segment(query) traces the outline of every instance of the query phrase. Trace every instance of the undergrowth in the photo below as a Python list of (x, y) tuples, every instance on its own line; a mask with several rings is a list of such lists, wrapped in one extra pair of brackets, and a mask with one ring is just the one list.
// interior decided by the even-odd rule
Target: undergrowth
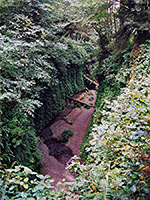
[(143, 45), (139, 57), (135, 60), (131, 78), (127, 85), (116, 99), (117, 100), (106, 99), (103, 104), (103, 109), (99, 109), (100, 117), (100, 121), (94, 125), (89, 135), (90, 140), (88, 145), (85, 147), (86, 155), (85, 153), (86, 160), (86, 164), (81, 164), (78, 158), (68, 167), (73, 173), (75, 172), (77, 176), (76, 181), (76, 186), (73, 192), (83, 199), (117, 199), (121, 200), (126, 199), (148, 200), (150, 197), (149, 186), (150, 180), (149, 172), (150, 168), (149, 152), (150, 132), (150, 79), (149, 75), (150, 71), (150, 58), (149, 54), (150, 50), (150, 44), (148, 40), (148, 45)]
[[(137, 49), (136, 45), (131, 44), (129, 43), (127, 47), (124, 51), (120, 52), (115, 51), (104, 60), (101, 66), (102, 67), (96, 66), (93, 70), (93, 75), (94, 73), (97, 78), (99, 78), (99, 86), (97, 96), (96, 104), (93, 116), (89, 127), (86, 135), (80, 148), (80, 155), (85, 162), (87, 162), (87, 152), (85, 152), (85, 148), (89, 146), (89, 142), (91, 138), (89, 134), (92, 130), (94, 124), (98, 124), (101, 122), (102, 114), (102, 110), (104, 109), (105, 101), (106, 100), (112, 101), (112, 100), (116, 99), (118, 95), (122, 92), (124, 87), (126, 86), (128, 82), (134, 75), (135, 74), (136, 62), (137, 61), (142, 58), (142, 55), (141, 55), (139, 59), (139, 50), (142, 46)], [(144, 47), (141, 53), (142, 54), (145, 55), (144, 54), (145, 49)], [(148, 45), (147, 48), (148, 50)]]
[[(67, 169), (76, 176), (76, 180), (74, 183), (58, 183), (57, 187), (53, 190), (52, 182), (54, 181), (48, 178), (38, 174), (25, 167), (20, 166), (10, 169), (1, 170), (0, 181), (0, 194), (2, 199), (52, 199), (83, 199), (103, 200), (101, 199), (122, 200), (126, 199), (131, 200), (148, 200), (150, 197), (150, 184), (149, 168), (150, 162), (149, 153), (150, 131), (150, 59), (149, 55), (150, 47), (150, 43), (143, 45), (140, 56), (136, 59), (133, 75), (125, 88), (121, 92), (119, 96), (114, 100), (109, 101), (108, 99), (103, 102), (103, 109), (100, 110), (101, 114), (100, 117), (101, 121), (94, 125), (90, 135), (89, 146), (85, 149), (88, 162), (81, 164), (79, 159), (76, 155)], [(64, 190), (63, 185), (70, 184), (70, 188), (69, 191)]]
[(40, 171), (41, 167), (42, 154), (38, 148), (39, 139), (38, 137), (44, 127), (61, 112), (67, 104), (67, 100), (66, 96), (72, 96), (85, 88), (82, 73), (84, 67), (84, 63), (88, 61), (88, 54), (85, 45), (80, 44), (80, 42), (71, 40), (67, 38), (58, 36), (60, 28), (55, 21), (60, 17), (55, 11), (56, 3), (37, 0), (10, 0), (6, 1), (2, 0), (0, 3), (0, 51), (1, 55), (0, 59), (1, 65), (1, 72), (0, 76), (2, 85), (1, 90), (2, 94), (0, 98), (1, 104), (0, 110), (1, 120), (0, 146), (1, 154), (0, 162), (3, 167), (10, 167), (13, 162), (16, 161), (20, 164), (27, 166), (33, 170)]

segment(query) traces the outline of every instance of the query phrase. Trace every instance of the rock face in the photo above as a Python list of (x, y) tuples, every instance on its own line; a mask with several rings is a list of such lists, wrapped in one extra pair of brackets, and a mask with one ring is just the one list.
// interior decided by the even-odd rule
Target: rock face
[[(50, 126), (43, 130), (41, 134), (41, 142), (39, 147), (41, 150), (44, 156), (43, 164), (44, 166), (43, 173), (44, 175), (49, 174), (52, 179), (55, 179), (56, 184), (59, 180), (60, 180), (64, 178), (68, 181), (73, 181), (74, 177), (66, 172), (65, 168), (68, 161), (75, 155), (79, 155), (80, 151), (80, 146), (87, 132), (87, 130), (91, 120), (91, 117), (94, 111), (94, 107), (96, 99), (96, 91), (91, 89), (88, 93), (84, 92), (76, 95), (72, 98), (79, 100), (82, 98), (82, 102), (84, 102), (93, 105), (88, 109), (83, 106), (81, 107), (80, 108), (76, 106), (71, 102), (55, 119), (50, 125)], [(67, 143), (62, 143), (60, 139), (61, 135), (64, 130), (65, 129), (69, 129), (73, 131), (74, 135), (70, 138), (69, 139)]]

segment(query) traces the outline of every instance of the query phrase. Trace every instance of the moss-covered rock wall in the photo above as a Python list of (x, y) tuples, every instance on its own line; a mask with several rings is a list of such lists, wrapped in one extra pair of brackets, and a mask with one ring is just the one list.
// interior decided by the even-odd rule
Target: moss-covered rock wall
[(39, 108), (38, 108), (36, 113), (35, 120), (35, 124), (38, 135), (39, 134), (43, 128), (49, 124), (51, 120), (53, 120), (65, 107), (68, 102), (68, 100), (66, 96), (72, 96), (76, 93), (84, 89), (85, 88), (83, 79), (82, 75), (83, 67), (81, 66), (75, 65), (71, 65), (65, 67), (64, 73), (60, 74), (62, 75), (56, 78), (58, 78), (58, 83), (52, 87), (46, 89), (41, 92), (41, 99), (40, 101), (44, 104)]

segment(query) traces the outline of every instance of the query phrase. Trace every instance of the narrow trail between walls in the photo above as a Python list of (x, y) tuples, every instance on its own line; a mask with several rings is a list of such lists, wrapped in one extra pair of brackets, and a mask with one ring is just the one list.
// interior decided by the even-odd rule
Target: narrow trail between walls
[[(67, 164), (71, 159), (74, 155), (79, 155), (80, 151), (80, 146), (83, 140), (86, 135), (91, 119), (93, 113), (97, 95), (96, 94), (96, 90), (90, 90), (87, 92), (83, 92), (76, 95), (72, 98), (78, 101), (81, 101), (86, 104), (90, 104), (92, 106), (87, 109), (83, 104), (81, 107), (77, 107), (73, 101), (53, 120), (49, 127), (43, 130), (41, 134), (41, 141), (39, 147), (42, 152), (44, 156), (43, 163), (44, 167), (42, 172), (44, 176), (45, 175), (49, 174), (51, 178), (55, 180), (55, 184), (62, 179), (66, 179), (66, 181), (74, 181), (75, 178), (67, 172), (65, 168)], [(70, 137), (67, 143), (63, 143), (60, 139), (64, 129), (68, 129), (74, 131), (74, 136)]]

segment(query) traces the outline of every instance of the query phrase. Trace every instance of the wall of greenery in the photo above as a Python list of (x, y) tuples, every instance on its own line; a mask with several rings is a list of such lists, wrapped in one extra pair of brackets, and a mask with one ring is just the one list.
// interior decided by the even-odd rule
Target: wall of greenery
[(1, 66), (1, 80), (2, 84), (1, 91), (2, 94), (0, 98), (1, 102), (1, 137), (0, 141), (1, 151), (1, 166), (9, 167), (15, 160), (20, 164), (27, 166), (34, 170), (40, 171), (41, 167), (41, 162), (42, 156), (38, 148), (38, 135), (43, 128), (66, 106), (66, 95), (71, 96), (80, 90), (84, 90), (84, 84), (82, 76), (82, 72), (84, 65), (88, 58), (87, 52), (80, 42), (73, 41), (69, 38), (61, 37), (59, 36), (60, 28), (57, 24), (62, 19), (60, 15), (58, 15), (56, 7), (57, 3), (56, 1), (37, 0), (10, 0), (6, 1), (2, 0), (0, 3), (0, 50), (1, 54), (0, 58)]
[[(94, 124), (99, 124), (101, 121), (101, 112), (103, 109), (105, 100), (111, 100), (116, 99), (126, 85), (130, 79), (132, 75), (132, 70), (134, 67), (134, 61), (139, 55), (140, 48), (139, 45), (145, 43), (145, 39), (150, 39), (150, 31), (149, 27), (150, 11), (149, 13), (150, 4), (148, 0), (140, 1), (128, 1), (120, 0), (119, 3), (120, 7), (113, 9), (109, 6), (110, 10), (103, 16), (104, 24), (99, 21), (102, 17), (96, 15), (96, 19), (89, 21), (93, 24), (96, 31), (99, 35), (99, 39), (98, 42), (99, 48), (97, 48), (96, 53), (97, 63), (92, 69), (93, 76), (97, 78), (100, 84), (99, 85), (96, 106), (86, 137), (85, 137), (80, 149), (81, 151), (80, 155), (87, 163), (87, 152), (84, 151), (89, 145), (89, 141), (91, 140), (91, 136), (89, 134), (92, 130)], [(112, 2), (108, 1), (115, 7), (117, 1)], [(100, 8), (97, 12), (100, 14), (104, 13)], [(97, 1), (93, 1), (93, 6), (97, 5)], [(107, 16), (111, 21), (114, 17), (114, 22), (109, 22)], [(109, 5), (104, 0), (106, 8)], [(102, 2), (99, 2), (101, 6), (103, 6)], [(91, 17), (94, 18), (93, 14)], [(112, 33), (115, 32), (115, 34)]]
[[(57, 78), (57, 82), (56, 84), (41, 91), (40, 96), (40, 101), (43, 103), (41, 107), (36, 110), (35, 120), (36, 128), (39, 133), (51, 120), (55, 118), (57, 114), (58, 114), (64, 109), (67, 104), (68, 100), (66, 96), (72, 96), (76, 93), (84, 89), (85, 88), (84, 83), (82, 76), (82, 72), (84, 69), (84, 58), (82, 61), (80, 58), (81, 55), (75, 51), (72, 50), (72, 49), (68, 51), (70, 52), (60, 52), (60, 54), (59, 58), (58, 58), (60, 63), (56, 63), (56, 61), (54, 61), (56, 66), (58, 66), (56, 77)], [(74, 57), (72, 61), (68, 61), (73, 58), (67, 58), (71, 55), (75, 56)], [(66, 63), (62, 62), (65, 56), (66, 56)], [(80, 60), (80, 64), (74, 63), (72, 62), (79, 62), (79, 58)], [(75, 55), (78, 54), (77, 56)]]
[(101, 113), (104, 108), (104, 104), (105, 100), (110, 100), (110, 101), (117, 98), (117, 97), (125, 86), (126, 86), (127, 82), (130, 78), (131, 74), (132, 73), (130, 68), (133, 66), (133, 62), (131, 61), (133, 56), (133, 52), (137, 51), (133, 48), (132, 44), (129, 44), (128, 47), (124, 50), (120, 52), (116, 51), (116, 49), (107, 55), (107, 58), (102, 61), (101, 62), (101, 67), (99, 67), (99, 62), (92, 70), (93, 75), (98, 79), (100, 84), (99, 85), (97, 96), (96, 104), (93, 116), (85, 138), (84, 139), (82, 144), (80, 148), (80, 154), (83, 159), (87, 162), (87, 153), (85, 150), (86, 147), (89, 146), (89, 141), (91, 140), (91, 136), (89, 134), (92, 130), (94, 124), (99, 124), (101, 121), (102, 113)]
[[(150, 69), (150, 41), (145, 39), (150, 39), (150, 14), (149, 10), (150, 4), (148, 0), (134, 1), (120, 0), (120, 8), (113, 3), (118, 1), (95, 0), (91, 1), (87, 0), (83, 1), (37, 0), (0, 0), (0, 35), (1, 89), (1, 105), (0, 160), (0, 199), (7, 199), (80, 199), (117, 199), (121, 200), (128, 199), (146, 200), (150, 199), (149, 156), (150, 112), (150, 81), (149, 77)], [(84, 88), (82, 76), (84, 65), (91, 62), (90, 68), (100, 83), (95, 111), (92, 120), (88, 133), (81, 147), (81, 155), (86, 164), (81, 164), (79, 158), (75, 158), (68, 168), (70, 172), (76, 175), (76, 181), (67, 193), (59, 184), (53, 191), (52, 180), (33, 171), (40, 171), (42, 156), (38, 148), (38, 135), (41, 131), (66, 105), (66, 95), (70, 96)], [(93, 46), (89, 42), (83, 43), (82, 39), (75, 41), (71, 39), (78, 37), (85, 38), (91, 39)], [(93, 50), (93, 55), (89, 53), (89, 49)], [(65, 32), (69, 25), (69, 33)], [(11, 165), (13, 169), (8, 169)], [(97, 59), (97, 65), (94, 64)], [(20, 165), (28, 166), (28, 168)]]
[[(94, 120), (98, 121), (93, 126), (89, 135), (88, 145), (84, 148), (87, 153), (83, 154), (86, 164), (82, 165), (77, 157), (68, 168), (74, 173), (75, 171), (77, 176), (76, 181), (76, 187), (73, 188), (73, 193), (78, 195), (79, 198), (86, 199), (120, 199), (118, 200), (127, 199), (137, 199), (148, 200), (150, 197), (150, 193), (149, 158), (150, 127), (150, 79), (149, 75), (150, 71), (150, 58), (149, 56), (150, 44), (147, 40), (147, 44), (142, 46), (139, 56), (134, 60), (133, 65), (130, 69), (131, 76), (126, 87), (121, 92), (119, 96), (114, 100), (107, 98), (103, 101), (103, 108), (100, 107), (94, 115)], [(110, 97), (107, 94), (106, 97)]]
[[(149, 158), (150, 126), (150, 79), (149, 75), (150, 71), (150, 59), (149, 55), (150, 45), (150, 41), (147, 41), (147, 44), (142, 47), (139, 57), (134, 62), (134, 67), (131, 71), (131, 79), (116, 100), (111, 101), (105, 100), (103, 104), (103, 109), (99, 110), (101, 114), (101, 122), (95, 124), (90, 134), (91, 139), (88, 147), (85, 148), (88, 156), (88, 163), (84, 164), (80, 164), (80, 159), (75, 156), (72, 162), (68, 167), (69, 172), (71, 172), (76, 175), (76, 182), (72, 183), (59, 183), (56, 187), (52, 186), (53, 181), (46, 176), (44, 177), (23, 166), (16, 166), (12, 169), (0, 170), (1, 174), (0, 183), (0, 196), (3, 199), (44, 199), (48, 198), (53, 199), (89, 199), (100, 200), (104, 199), (119, 200), (127, 199), (131, 200), (135, 199), (148, 200), (149, 198), (150, 179), (149, 174)], [(70, 186), (69, 192), (64, 189), (66, 184)]]

